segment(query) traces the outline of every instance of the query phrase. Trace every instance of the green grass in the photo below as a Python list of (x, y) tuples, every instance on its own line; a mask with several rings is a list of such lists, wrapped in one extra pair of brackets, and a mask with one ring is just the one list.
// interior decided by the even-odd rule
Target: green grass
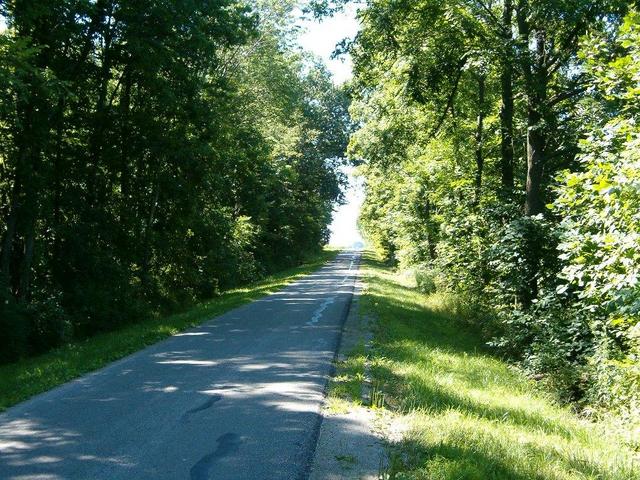
[(566, 479), (631, 480), (640, 478), (638, 458), (633, 459), (634, 453), (623, 447), (620, 440), (608, 432), (605, 425), (587, 422), (559, 404), (516, 369), (486, 351), (479, 336), (461, 326), (448, 311), (447, 303), (442, 295), (425, 296), (414, 289), (407, 279), (396, 275), (369, 253), (362, 264), (365, 284), (361, 305), (364, 312), (376, 318), (374, 345), (371, 355), (372, 375), (384, 393), (385, 407), (397, 413), (409, 428), (403, 440), (392, 449), (389, 478), (441, 480), (487, 480), (510, 479), (519, 480)]
[(346, 359), (336, 362), (336, 371), (329, 384), (328, 393), (327, 409), (332, 413), (344, 413), (348, 412), (351, 405), (361, 405), (362, 385), (365, 379), (365, 368), (366, 356), (364, 342), (361, 342), (346, 354)]
[(188, 328), (195, 326), (218, 315), (280, 289), (289, 283), (312, 272), (337, 255), (337, 250), (325, 249), (320, 254), (303, 265), (280, 272), (254, 284), (228, 291), (209, 301), (200, 304), (182, 313), (156, 319), (152, 319), (131, 325), (122, 329), (92, 337), (82, 342), (71, 343), (40, 356), (30, 358), (14, 363), (0, 366), (0, 412), (13, 405), (94, 370)]

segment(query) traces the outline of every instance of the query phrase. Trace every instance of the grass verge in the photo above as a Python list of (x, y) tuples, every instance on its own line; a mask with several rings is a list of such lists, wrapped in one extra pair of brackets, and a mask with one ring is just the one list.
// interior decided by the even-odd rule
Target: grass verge
[(362, 264), (365, 287), (361, 301), (362, 311), (376, 319), (374, 345), (370, 358), (372, 374), (384, 393), (385, 407), (397, 414), (408, 428), (401, 442), (391, 449), (391, 466), (385, 478), (439, 480), (576, 480), (580, 479), (631, 480), (640, 478), (638, 459), (602, 424), (589, 423), (556, 402), (516, 369), (486, 351), (479, 336), (467, 330), (449, 313), (441, 295), (423, 295), (381, 263), (371, 254), (366, 254)]
[(329, 412), (335, 414), (342, 414), (347, 413), (352, 405), (361, 405), (362, 385), (365, 379), (365, 365), (367, 358), (365, 350), (364, 342), (361, 341), (347, 353), (345, 360), (336, 361), (336, 368), (334, 376), (331, 378), (328, 389), (326, 407)]
[(42, 355), (6, 365), (0, 366), (0, 412), (17, 403), (92, 371), (186, 329), (202, 323), (214, 317), (280, 289), (289, 283), (312, 272), (337, 255), (338, 250), (325, 249), (320, 254), (301, 266), (282, 271), (256, 283), (241, 288), (230, 290), (211, 300), (200, 304), (182, 313), (156, 319), (152, 319), (131, 325), (119, 330), (94, 336), (84, 341), (71, 343)]

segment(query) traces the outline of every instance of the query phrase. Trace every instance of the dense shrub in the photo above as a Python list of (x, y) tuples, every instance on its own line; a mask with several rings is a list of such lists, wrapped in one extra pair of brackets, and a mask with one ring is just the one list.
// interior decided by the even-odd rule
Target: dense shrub
[(18, 305), (10, 298), (4, 298), (0, 297), (1, 304), (0, 305), (0, 337), (2, 340), (0, 351), (0, 362), (6, 362), (13, 361), (28, 354), (29, 342), (29, 318), (24, 306)]
[(29, 312), (30, 319), (29, 342), (32, 354), (41, 353), (64, 344), (73, 338), (73, 327), (70, 318), (60, 303), (60, 298), (56, 296), (52, 296), (49, 298), (33, 302), (27, 307)]

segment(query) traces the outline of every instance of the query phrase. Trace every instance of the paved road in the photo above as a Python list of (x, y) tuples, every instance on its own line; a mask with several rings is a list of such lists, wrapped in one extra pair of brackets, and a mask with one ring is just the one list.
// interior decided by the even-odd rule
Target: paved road
[(195, 329), (179, 334), (94, 373), (25, 402), (0, 415), (0, 480), (102, 479), (106, 480), (163, 479), (301, 479), (307, 476), (320, 422), (319, 410), (334, 354), (338, 345), (342, 323), (350, 302), (359, 254), (347, 251), (319, 270), (279, 292), (227, 313)]

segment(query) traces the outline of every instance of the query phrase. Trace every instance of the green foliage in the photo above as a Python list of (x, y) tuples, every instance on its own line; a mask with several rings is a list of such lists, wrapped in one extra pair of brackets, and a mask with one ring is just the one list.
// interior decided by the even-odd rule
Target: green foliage
[(60, 303), (60, 299), (56, 296), (52, 296), (42, 300), (33, 301), (28, 307), (31, 320), (30, 327), (30, 339), (29, 343), (34, 353), (40, 353), (45, 352), (49, 349), (61, 346), (71, 340), (73, 332), (71, 322)]
[(0, 362), (8, 362), (25, 355), (28, 350), (29, 330), (29, 319), (24, 307), (18, 304), (11, 298), (5, 297), (0, 305), (0, 335), (2, 339), (2, 347), (0, 350)]
[(412, 271), (423, 292), (459, 299), (449, 305), (466, 322), (476, 323), (489, 345), (526, 368), (528, 374), (553, 388), (563, 400), (575, 401), (587, 411), (607, 409), (626, 420), (631, 432), (627, 440), (639, 444), (640, 291), (638, 285), (639, 268), (640, 102), (640, 38), (639, 15), (626, 2), (562, 1), (447, 2), (369, 0), (361, 13), (362, 30), (351, 47), (355, 65), (354, 100), (350, 111), (359, 128), (351, 137), (349, 153), (365, 183), (366, 197), (359, 221), (371, 245), (387, 260), (404, 270)]
[(348, 136), (348, 94), (333, 85), (327, 70), (304, 57), (294, 47), (294, 2), (277, 0), (254, 3), (236, 0), (210, 2), (135, 0), (85, 2), (55, 1), (10, 2), (2, 7), (9, 28), (0, 35), (0, 219), (0, 289), (5, 302), (2, 316), (16, 341), (4, 335), (0, 344), (8, 359), (42, 351), (66, 341), (108, 331), (215, 296), (220, 292), (301, 262), (326, 244), (332, 209), (341, 198), (342, 177), (338, 172)]
[(557, 289), (557, 295), (566, 299), (579, 314), (588, 320), (595, 351), (591, 363), (595, 373), (588, 392), (592, 401), (636, 416), (640, 409), (639, 381), (640, 377), (640, 292), (637, 287), (640, 270), (640, 253), (638, 249), (640, 230), (638, 207), (640, 203), (640, 130), (637, 125), (640, 101), (640, 91), (637, 87), (640, 76), (640, 15), (632, 11), (621, 27), (615, 50), (607, 59), (600, 50), (601, 39), (593, 39), (585, 45), (583, 54), (597, 89), (613, 114), (604, 125), (594, 125), (588, 136), (580, 145), (580, 170), (561, 174), (558, 197), (553, 206), (558, 215), (562, 217), (559, 251), (563, 266), (560, 275), (562, 282)]

